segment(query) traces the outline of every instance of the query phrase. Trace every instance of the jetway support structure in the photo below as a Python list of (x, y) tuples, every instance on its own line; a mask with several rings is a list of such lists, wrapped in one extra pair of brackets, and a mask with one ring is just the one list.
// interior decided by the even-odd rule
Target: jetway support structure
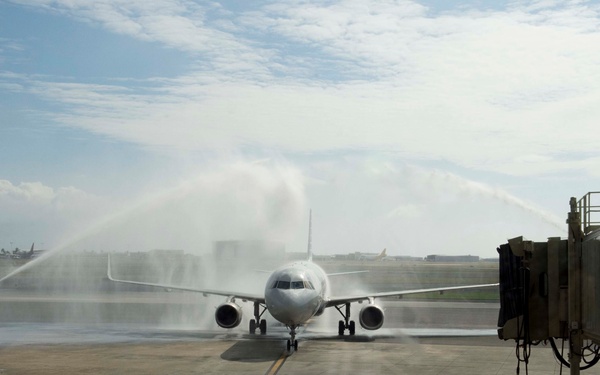
[(581, 214), (577, 209), (577, 199), (572, 197), (570, 201), (570, 210), (567, 221), (568, 227), (568, 277), (569, 281), (568, 290), (568, 309), (569, 313), (568, 317), (570, 334), (569, 339), (570, 344), (569, 351), (570, 375), (580, 375), (580, 370), (582, 357), (583, 339), (581, 306), (582, 302), (582, 246), (583, 234), (581, 226)]
[[(500, 339), (514, 339), (523, 352), (519, 360), (527, 363), (530, 352), (526, 348), (549, 340), (558, 359), (570, 368), (570, 375), (576, 375), (600, 361), (600, 220), (593, 220), (600, 216), (600, 206), (591, 204), (594, 199), (600, 199), (600, 192), (591, 192), (579, 200), (571, 198), (567, 222), (568, 238), (553, 237), (544, 242), (527, 241), (520, 237), (514, 238), (498, 248), (500, 259), (500, 299), (501, 305), (498, 322), (498, 334)], [(554, 343), (554, 339), (569, 340), (568, 361), (564, 359)]]

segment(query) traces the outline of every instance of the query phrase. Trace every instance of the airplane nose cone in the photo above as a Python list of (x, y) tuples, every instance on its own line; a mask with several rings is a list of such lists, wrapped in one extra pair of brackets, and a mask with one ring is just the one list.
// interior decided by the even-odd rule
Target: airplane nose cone
[(305, 290), (286, 290), (272, 289), (265, 297), (267, 308), (272, 316), (279, 321), (287, 325), (292, 325), (301, 324), (305, 322), (313, 316), (317, 308), (317, 302), (312, 294)]

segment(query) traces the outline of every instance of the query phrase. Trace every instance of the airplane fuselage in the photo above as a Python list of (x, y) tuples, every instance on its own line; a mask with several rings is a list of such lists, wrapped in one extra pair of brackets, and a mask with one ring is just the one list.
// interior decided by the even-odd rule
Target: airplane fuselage
[(267, 282), (265, 289), (265, 303), (270, 314), (278, 321), (288, 326), (295, 326), (306, 323), (310, 318), (323, 312), (326, 305), (329, 288), (327, 276), (323, 269), (311, 261), (303, 261), (284, 266), (273, 272)]

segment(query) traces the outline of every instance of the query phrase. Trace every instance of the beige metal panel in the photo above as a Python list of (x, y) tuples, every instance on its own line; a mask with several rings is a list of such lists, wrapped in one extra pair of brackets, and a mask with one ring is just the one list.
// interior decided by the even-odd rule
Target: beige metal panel
[(548, 283), (548, 332), (550, 337), (568, 337), (567, 325), (568, 289), (567, 258), (567, 242), (558, 238), (549, 238), (548, 243), (547, 265)]
[(600, 240), (589, 240), (583, 242), (582, 255), (582, 322), (584, 333), (587, 337), (596, 338), (600, 337), (600, 316), (597, 312), (599, 311), (598, 304), (600, 301)]
[(547, 263), (548, 259), (548, 246), (547, 242), (536, 242), (526, 247), (526, 251), (531, 251), (530, 259), (525, 262), (530, 271), (529, 293), (530, 335), (532, 340), (543, 340), (549, 337), (548, 331), (549, 327), (548, 296), (548, 275), (547, 271), (548, 267)]

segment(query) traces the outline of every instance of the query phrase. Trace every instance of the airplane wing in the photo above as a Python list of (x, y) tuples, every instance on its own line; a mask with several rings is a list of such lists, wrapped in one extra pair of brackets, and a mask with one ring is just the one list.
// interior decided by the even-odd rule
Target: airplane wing
[(126, 284), (148, 286), (172, 290), (176, 290), (200, 293), (207, 295), (216, 295), (236, 298), (245, 301), (258, 302), (264, 304), (265, 300), (264, 295), (260, 295), (245, 293), (215, 290), (205, 289), (201, 289), (178, 286), (174, 285), (152, 283), (115, 279), (111, 273), (111, 269), (110, 254), (108, 258), (107, 275), (108, 279), (114, 282)]
[(400, 291), (382, 292), (369, 294), (358, 296), (353, 296), (331, 297), (327, 302), (326, 307), (337, 306), (342, 304), (362, 301), (377, 298), (401, 296), (411, 294), (416, 294), (432, 292), (440, 292), (454, 290), (458, 290), (480, 288), (499, 286), (499, 283), (495, 283), (491, 284), (467, 285), (462, 286), (444, 287)]

